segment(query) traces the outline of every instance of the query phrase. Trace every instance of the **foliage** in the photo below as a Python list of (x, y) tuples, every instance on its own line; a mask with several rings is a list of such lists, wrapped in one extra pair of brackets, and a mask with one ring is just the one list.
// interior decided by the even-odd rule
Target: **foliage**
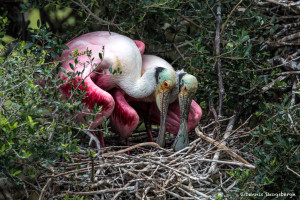
[(252, 134), (256, 142), (262, 144), (258, 146), (253, 146), (255, 154), (257, 158), (255, 162), (258, 168), (254, 178), (255, 182), (254, 191), (261, 192), (272, 192), (277, 191), (289, 193), (296, 193), (299, 189), (299, 183), (298, 179), (288, 168), (292, 169), (298, 173), (300, 169), (299, 134), (299, 130), (300, 126), (299, 121), (300, 111), (299, 106), (290, 107), (289, 103), (285, 104), (279, 104), (269, 105), (268, 111), (262, 115), (268, 118), (263, 125), (256, 127), (256, 130)]
[[(0, 92), (0, 104), (1, 108), (0, 117), (0, 171), (1, 177), (6, 178), (22, 184), (16, 176), (21, 175), (30, 178), (35, 178), (41, 171), (44, 167), (59, 159), (70, 160), (69, 155), (80, 151), (78, 144), (79, 139), (73, 135), (78, 133), (88, 127), (77, 123), (72, 116), (82, 110), (84, 105), (81, 103), (81, 99), (85, 97), (86, 92), (77, 88), (71, 90), (74, 96), (74, 98), (64, 99), (59, 91), (62, 84), (66, 84), (61, 79), (56, 76), (59, 67), (59, 63), (51, 61), (57, 56), (61, 54), (66, 47), (61, 39), (54, 37), (52, 32), (44, 26), (37, 25), (41, 28), (34, 30), (31, 41), (19, 41), (15, 43), (13, 49), (7, 57), (1, 57), (0, 80), (1, 89)], [(94, 110), (90, 110), (92, 116), (87, 116), (87, 121), (94, 119), (93, 113), (99, 112), (98, 108)], [(74, 74), (65, 74), (66, 78), (70, 80), (74, 77)]]

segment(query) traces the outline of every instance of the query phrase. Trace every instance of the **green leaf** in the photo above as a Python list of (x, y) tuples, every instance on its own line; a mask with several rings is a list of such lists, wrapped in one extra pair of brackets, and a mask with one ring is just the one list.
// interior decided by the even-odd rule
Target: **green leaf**
[(29, 42), (27, 42), (25, 46), (25, 49), (28, 49), (32, 47), (33, 45), (33, 43)]
[(71, 63), (69, 63), (70, 68), (73, 70), (74, 70), (74, 65)]
[(11, 130), (13, 130), (18, 126), (18, 122), (16, 122), (12, 125), (14, 126), (11, 126)]
[(33, 125), (33, 121), (31, 117), (32, 116), (28, 116), (29, 121), (31, 125)]
[(23, 171), (19, 170), (15, 172), (11, 175), (14, 176), (15, 176), (21, 173)]
[(186, 40), (185, 43), (186, 43), (191, 46), (194, 46), (191, 42)]
[(242, 43), (248, 40), (249, 40), (249, 35), (245, 35), (242, 40)]
[(276, 74), (276, 70), (274, 70), (271, 72), (271, 76), (274, 76)]
[(231, 47), (235, 46), (232, 44), (234, 43), (229, 42), (229, 44), (228, 42), (226, 46)]
[(31, 127), (32, 129), (33, 127), (37, 122), (33, 122), (32, 118), (30, 117), (32, 116), (28, 116), (29, 124)]
[(5, 144), (3, 144), (1, 148), (1, 152), (4, 152), (5, 150)]

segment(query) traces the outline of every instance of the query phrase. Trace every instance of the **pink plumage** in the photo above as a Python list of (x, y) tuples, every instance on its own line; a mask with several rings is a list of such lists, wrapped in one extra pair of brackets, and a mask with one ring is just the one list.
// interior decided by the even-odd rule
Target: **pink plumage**
[[(65, 84), (62, 86), (61, 91), (65, 98), (69, 98), (71, 95), (71, 88), (77, 88), (86, 92), (86, 96), (82, 101), (86, 106), (82, 112), (76, 114), (77, 121), (84, 123), (88, 126), (89, 129), (94, 129), (101, 125), (104, 119), (104, 115), (107, 119), (112, 114), (115, 104), (113, 97), (109, 93), (105, 91), (117, 86), (125, 80), (126, 82), (126, 75), (135, 77), (136, 74), (141, 74), (141, 56), (137, 47), (134, 41), (124, 36), (114, 33), (100, 31), (82, 35), (65, 44), (70, 48), (63, 51), (62, 56), (57, 60), (61, 60), (63, 70), (59, 70), (59, 77), (63, 80), (65, 80)], [(98, 106), (102, 106), (102, 112), (95, 115), (95, 120), (89, 124), (84, 120), (84, 116), (89, 113), (86, 108), (93, 109), (96, 103)], [(124, 75), (116, 78), (109, 73), (109, 69), (111, 66), (114, 70), (120, 68), (124, 71)], [(73, 74), (73, 79), (68, 79), (64, 73)], [(101, 146), (104, 146), (103, 136), (100, 135)], [(76, 57), (78, 62), (75, 65), (75, 60), (70, 58), (70, 55)], [(135, 70), (132, 74), (130, 68), (134, 68)], [(133, 81), (139, 78), (140, 76), (135, 79), (131, 77)], [(120, 108), (120, 102), (118, 102), (118, 108)], [(106, 70), (105, 74), (102, 70)]]
[(116, 104), (112, 114), (111, 113), (110, 119), (111, 123), (110, 124), (112, 131), (117, 133), (121, 136), (126, 139), (130, 138), (129, 137), (136, 128), (138, 124), (139, 120), (139, 117), (136, 111), (130, 106), (125, 98), (125, 94), (122, 90), (118, 89), (114, 89), (109, 93), (111, 93), (114, 99)]

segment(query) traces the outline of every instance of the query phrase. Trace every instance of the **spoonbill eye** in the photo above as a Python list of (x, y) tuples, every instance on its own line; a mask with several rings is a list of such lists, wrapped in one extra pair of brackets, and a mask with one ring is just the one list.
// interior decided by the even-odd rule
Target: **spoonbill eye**
[(165, 87), (168, 87), (169, 86), (168, 82), (165, 81), (164, 84)]

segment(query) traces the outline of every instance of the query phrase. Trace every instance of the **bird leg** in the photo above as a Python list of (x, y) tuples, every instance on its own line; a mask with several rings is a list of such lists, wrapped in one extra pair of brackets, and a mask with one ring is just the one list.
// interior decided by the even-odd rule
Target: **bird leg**
[[(124, 139), (126, 140), (126, 146), (130, 147), (128, 146), (130, 146), (129, 139), (129, 138)], [(130, 155), (130, 151), (128, 151), (127, 154)]]
[(104, 148), (105, 148), (104, 137), (103, 136), (102, 127), (103, 126), (99, 125), (98, 138), (100, 142), (101, 147)]
[(101, 148), (100, 143), (98, 139), (93, 132), (92, 134), (88, 131), (83, 130), (84, 133), (90, 137), (89, 146), (91, 146), (92, 141), (95, 141), (97, 149), (100, 149)]
[(146, 103), (148, 104), (147, 107), (147, 112), (145, 120), (145, 125), (148, 135), (150, 142), (154, 142), (154, 141), (151, 128), (151, 110), (152, 104), (150, 103)]
[(103, 134), (102, 130), (100, 130), (98, 131), (98, 135), (100, 142), (100, 144), (102, 148), (105, 148), (105, 146)]

